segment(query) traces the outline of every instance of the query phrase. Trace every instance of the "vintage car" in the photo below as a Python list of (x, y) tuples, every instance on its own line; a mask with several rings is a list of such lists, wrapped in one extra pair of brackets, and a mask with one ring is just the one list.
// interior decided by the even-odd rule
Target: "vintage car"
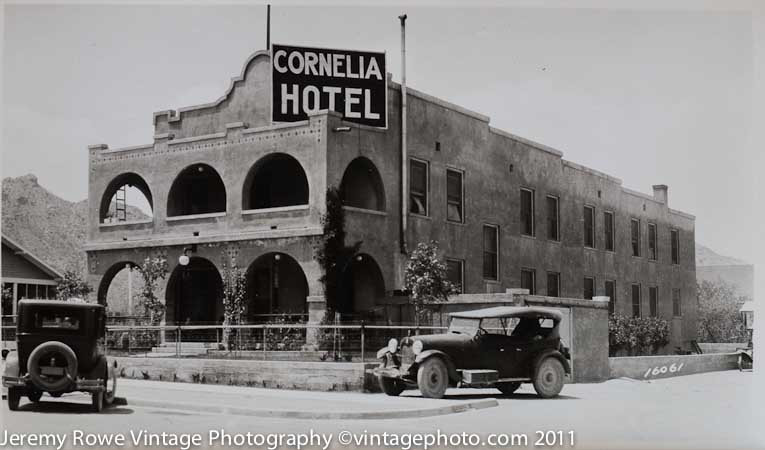
[(105, 306), (90, 303), (49, 300), (21, 300), (18, 305), (17, 328), (17, 350), (7, 355), (5, 368), (2, 378), (2, 385), (8, 388), (7, 398), (9, 410), (16, 411), (23, 395), (36, 404), (44, 392), (56, 398), (67, 392), (82, 391), (91, 393), (93, 410), (99, 412), (114, 401), (116, 389), (116, 362), (110, 365), (99, 347), (99, 340), (105, 336)]
[(380, 366), (374, 370), (382, 390), (388, 395), (397, 396), (407, 388), (418, 388), (424, 397), (441, 398), (448, 387), (494, 387), (508, 395), (514, 392), (525, 382), (532, 382), (539, 397), (548, 398), (557, 396), (562, 389), (566, 376), (571, 373), (568, 348), (562, 344), (559, 334), (559, 326), (562, 316), (556, 309), (525, 306), (502, 306), (470, 311), (451, 313), (451, 323), (445, 334), (407, 336), (400, 343), (394, 338), (389, 340), (388, 346), (378, 351), (377, 356), (381, 361)]

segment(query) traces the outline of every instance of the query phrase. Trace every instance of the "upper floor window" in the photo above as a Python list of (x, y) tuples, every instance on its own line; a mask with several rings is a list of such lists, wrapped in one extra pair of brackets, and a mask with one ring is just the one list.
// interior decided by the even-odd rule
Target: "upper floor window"
[(534, 191), (523, 187), (520, 192), (521, 194), (521, 206), (520, 210), (521, 228), (521, 233), (525, 235), (534, 236)]
[(583, 213), (583, 220), (584, 226), (583, 230), (584, 234), (584, 247), (595, 248), (595, 238), (594, 215), (594, 208), (590, 206), (584, 206)]
[(614, 220), (614, 216), (613, 212), (605, 211), (604, 214), (604, 226), (605, 248), (608, 251), (614, 251), (614, 237), (615, 229)]
[(411, 213), (428, 216), (428, 206), (429, 166), (427, 162), (413, 159), (410, 159), (410, 184), (409, 211)]
[(679, 264), (679, 230), (675, 229), (670, 230), (671, 242), (671, 260), (672, 264)]
[(615, 281), (611, 280), (606, 280), (604, 285), (605, 289), (605, 294), (609, 299), (609, 315), (613, 315), (615, 312), (616, 292), (615, 285)]
[(547, 296), (554, 297), (560, 297), (560, 273), (556, 272), (547, 272)]
[(559, 198), (549, 194), (546, 198), (547, 214), (547, 239), (557, 241), (560, 239), (559, 230)]
[(536, 276), (535, 269), (525, 268), (521, 268), (521, 289), (527, 289), (531, 295), (536, 295)]
[(484, 279), (494, 280), (498, 280), (498, 268), (499, 242), (498, 227), (494, 225), (483, 224), (483, 275)]
[(641, 317), (641, 288), (640, 284), (633, 284), (631, 288), (632, 296), (632, 313), (634, 317)]
[(451, 169), (447, 169), (446, 173), (447, 179), (447, 220), (454, 222), (462, 223), (464, 219), (463, 211), (464, 207), (463, 180), (463, 172)]
[(648, 225), (648, 255), (650, 260), (656, 260), (658, 256), (657, 245), (657, 228), (656, 224), (650, 223)]
[(632, 218), (631, 221), (631, 237), (632, 255), (637, 257), (641, 256), (640, 247), (641, 247), (640, 226), (640, 220)]
[(649, 313), (651, 317), (658, 317), (658, 287), (652, 285), (649, 289)]
[(591, 300), (595, 295), (595, 279), (591, 277), (585, 277), (584, 280), (583, 298)]
[(464, 264), (463, 260), (447, 258), (446, 260), (447, 270), (447, 279), (458, 288), (459, 293), (463, 293), (464, 279)]

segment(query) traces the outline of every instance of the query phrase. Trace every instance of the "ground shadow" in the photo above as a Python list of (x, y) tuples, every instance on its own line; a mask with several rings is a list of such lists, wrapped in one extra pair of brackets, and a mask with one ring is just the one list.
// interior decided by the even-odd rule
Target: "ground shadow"
[[(20, 405), (18, 411), (21, 412), (29, 412), (45, 414), (51, 413), (68, 414), (85, 414), (90, 413), (95, 414), (90, 403), (80, 403), (57, 401), (46, 401), (42, 400), (36, 403), (27, 402)], [(129, 408), (115, 406), (105, 407), (100, 414), (105, 414), (122, 415), (131, 414), (135, 411)]]
[[(498, 401), (509, 400), (522, 400), (526, 401), (535, 400), (545, 401), (564, 400), (578, 400), (580, 397), (561, 395), (548, 399), (541, 398), (536, 393), (517, 392), (509, 395), (499, 393), (495, 394), (491, 393), (481, 394), (476, 393), (462, 394), (453, 393), (444, 395), (443, 399), (452, 400), (469, 400), (492, 399), (497, 399)], [(408, 398), (423, 398), (421, 394), (417, 391), (412, 391), (411, 393), (402, 397)]]

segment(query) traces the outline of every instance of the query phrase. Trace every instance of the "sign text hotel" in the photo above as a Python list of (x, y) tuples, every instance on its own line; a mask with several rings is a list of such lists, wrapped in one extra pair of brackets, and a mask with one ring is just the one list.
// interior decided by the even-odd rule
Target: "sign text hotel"
[(308, 114), (324, 109), (337, 111), (348, 121), (381, 128), (387, 128), (387, 94), (385, 53), (287, 46), (274, 44), (272, 48), (272, 114), (274, 122), (292, 122), (306, 119)]

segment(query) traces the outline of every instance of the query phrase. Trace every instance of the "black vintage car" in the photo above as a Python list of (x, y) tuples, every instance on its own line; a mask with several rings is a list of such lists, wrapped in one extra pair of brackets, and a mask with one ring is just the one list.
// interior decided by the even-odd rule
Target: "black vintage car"
[(36, 403), (45, 392), (54, 397), (73, 391), (91, 392), (93, 409), (98, 412), (114, 401), (116, 386), (116, 364), (109, 365), (106, 358), (99, 348), (99, 340), (105, 336), (105, 306), (90, 303), (49, 300), (21, 300), (18, 305), (17, 330), (17, 350), (6, 357), (6, 364), (2, 379), (2, 385), (8, 388), (8, 408), (13, 411), (18, 409), (21, 396), (25, 396)]
[(448, 387), (495, 387), (505, 394), (511, 394), (525, 382), (532, 382), (539, 397), (548, 398), (557, 396), (562, 389), (567, 374), (571, 373), (569, 350), (560, 342), (559, 325), (563, 315), (551, 308), (503, 306), (449, 314), (452, 320), (446, 334), (408, 336), (400, 342), (392, 338), (386, 347), (377, 352), (382, 365), (375, 369), (381, 388), (388, 395), (397, 396), (407, 388), (418, 388), (424, 397), (441, 398)]

